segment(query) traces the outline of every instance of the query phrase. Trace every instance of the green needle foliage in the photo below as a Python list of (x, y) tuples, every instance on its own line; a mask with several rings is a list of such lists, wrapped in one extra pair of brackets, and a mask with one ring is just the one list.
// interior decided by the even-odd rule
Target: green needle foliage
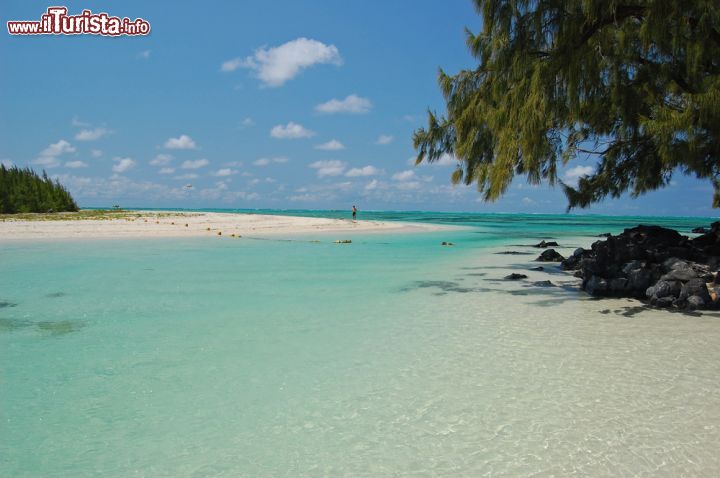
[(435, 161), (449, 153), (459, 160), (452, 182), (476, 183), (485, 200), (494, 201), (506, 191), (515, 175), (525, 175), (530, 183), (558, 183), (558, 163), (593, 159), (594, 173), (580, 179), (577, 188), (561, 183), (571, 207), (587, 207), (609, 195), (616, 198), (628, 190), (633, 197), (667, 185), (675, 172), (710, 180), (714, 186), (713, 207), (720, 206), (720, 6), (719, 0), (474, 0), (482, 19), (482, 31), (476, 35), (467, 30), (467, 44), (480, 65), (452, 76), (440, 71), (438, 80), (448, 108), (445, 117), (429, 112), (428, 126), (414, 133), (414, 145), (418, 152), (416, 163)]
[(31, 169), (21, 169), (17, 167), (6, 168), (4, 165), (0, 165), (0, 213), (4, 214), (70, 211), (77, 211), (78, 207), (69, 192), (57, 181), (53, 182), (45, 172), (40, 176)]

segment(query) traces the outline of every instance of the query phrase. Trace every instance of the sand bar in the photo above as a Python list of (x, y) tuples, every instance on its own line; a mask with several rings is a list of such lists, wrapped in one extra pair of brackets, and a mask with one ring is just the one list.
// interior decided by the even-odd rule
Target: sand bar
[(376, 232), (401, 233), (448, 230), (453, 227), (426, 224), (361, 220), (354, 222), (350, 220), (273, 215), (205, 212), (147, 211), (110, 211), (102, 213), (82, 213), (60, 213), (52, 215), (33, 215), (3, 216), (0, 220), (0, 241), (78, 239), (98, 239), (172, 237), (225, 236), (239, 235), (244, 237), (285, 236), (319, 233), (336, 233), (341, 235), (356, 232), (369, 233)]

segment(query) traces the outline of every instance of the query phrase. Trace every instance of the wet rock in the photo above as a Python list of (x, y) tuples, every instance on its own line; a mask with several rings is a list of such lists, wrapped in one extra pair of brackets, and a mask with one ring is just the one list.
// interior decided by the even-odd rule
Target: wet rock
[(643, 291), (647, 291), (647, 288), (657, 280), (656, 275), (652, 268), (649, 268), (643, 265), (638, 266), (640, 267), (624, 269), (628, 280), (627, 289), (633, 296), (641, 296)]
[(621, 277), (617, 277), (619, 278), (614, 278), (609, 281), (608, 289), (611, 294), (620, 296), (627, 290), (628, 284), (628, 279)]
[(546, 269), (542, 266), (538, 266), (528, 269), (531, 271), (543, 271)]
[(563, 256), (553, 249), (544, 250), (536, 260), (542, 262), (560, 262), (565, 259)]
[(705, 234), (711, 232), (710, 229), (703, 227), (697, 227), (691, 230), (692, 233)]
[(708, 303), (703, 297), (697, 295), (693, 295), (688, 298), (684, 308), (691, 310), (704, 309)]
[(702, 298), (704, 304), (709, 304), (712, 300), (709, 292), (705, 282), (701, 279), (695, 278), (683, 284), (679, 296), (681, 298), (688, 298), (692, 296), (696, 296)]
[(559, 247), (558, 243), (554, 241), (550, 241), (546, 242), (547, 241), (543, 240), (541, 242), (532, 246), (532, 247), (539, 248), (555, 247)]
[(581, 263), (583, 258), (589, 255), (590, 251), (586, 251), (584, 248), (579, 248), (574, 251), (572, 255), (561, 262), (561, 268), (564, 270), (576, 270), (580, 269)]
[(533, 286), (540, 287), (553, 287), (555, 286), (552, 282), (548, 280), (543, 280), (545, 281), (537, 281), (532, 284)]
[(528, 255), (533, 254), (529, 252), (511, 251), (501, 251), (503, 252), (498, 252), (495, 254), (502, 255)]
[(661, 277), (661, 280), (672, 281), (679, 281), (686, 282), (692, 279), (695, 279), (699, 276), (692, 266), (687, 262), (680, 260), (674, 260), (675, 258), (667, 259), (662, 265), (667, 268), (667, 264), (670, 264), (668, 272)]
[(587, 293), (593, 296), (603, 296), (607, 294), (608, 289), (608, 285), (607, 281), (603, 278), (599, 276), (593, 276), (585, 283), (584, 288)]
[(650, 304), (657, 307), (662, 308), (669, 308), (673, 306), (674, 300), (673, 298), (668, 296), (668, 297), (659, 298), (659, 299), (655, 298), (650, 300)]
[(524, 274), (515, 273), (511, 273), (510, 275), (504, 277), (505, 280), (517, 280), (526, 279), (528, 276)]
[(674, 299), (680, 296), (682, 286), (679, 281), (660, 280), (653, 286), (647, 289), (646, 293), (648, 297), (658, 299), (666, 297), (671, 297)]
[(454, 246), (454, 243), (450, 242), (443, 241), (441, 244), (443, 246)]

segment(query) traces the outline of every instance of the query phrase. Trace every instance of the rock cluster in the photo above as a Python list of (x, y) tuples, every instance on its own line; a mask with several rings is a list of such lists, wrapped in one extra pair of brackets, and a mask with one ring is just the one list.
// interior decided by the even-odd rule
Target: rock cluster
[(720, 264), (720, 222), (715, 222), (706, 233), (691, 240), (674, 230), (656, 226), (639, 226), (625, 230), (619, 235), (595, 242), (589, 250), (579, 249), (560, 263), (563, 270), (577, 270), (576, 275), (583, 279), (582, 288), (592, 296), (631, 297), (649, 300), (650, 304), (659, 307), (672, 307), (689, 310), (698, 309), (719, 308), (718, 292), (720, 288), (720, 279), (715, 272)]

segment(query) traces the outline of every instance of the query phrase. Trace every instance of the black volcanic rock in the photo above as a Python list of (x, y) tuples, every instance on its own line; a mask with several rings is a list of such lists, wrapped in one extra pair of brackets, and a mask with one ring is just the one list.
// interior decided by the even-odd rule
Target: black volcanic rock
[(540, 254), (540, 256), (535, 260), (541, 262), (560, 262), (564, 260), (563, 256), (553, 249), (548, 249), (544, 251)]
[(557, 242), (553, 241), (545, 242), (547, 241), (543, 240), (541, 242), (532, 246), (532, 247), (539, 248), (555, 247), (559, 247), (559, 245)]
[(561, 268), (564, 270), (576, 270), (580, 269), (581, 261), (583, 257), (589, 256), (590, 252), (582, 248), (577, 248), (571, 256), (565, 259), (561, 263)]
[(519, 280), (526, 279), (528, 276), (524, 274), (514, 273), (509, 274), (511, 275), (505, 276), (504, 280)]
[(545, 281), (537, 281), (532, 284), (533, 286), (540, 287), (553, 287), (556, 285), (552, 283), (552, 282), (548, 280), (543, 280)]
[(712, 308), (719, 306), (716, 292), (711, 294), (706, 284), (715, 280), (720, 259), (720, 222), (715, 222), (709, 232), (691, 240), (674, 230), (656, 226), (639, 226), (627, 229), (617, 236), (610, 236), (605, 240), (596, 241), (590, 250), (579, 249), (561, 264), (564, 270), (577, 270), (576, 274), (583, 279), (582, 287), (589, 294), (595, 296), (631, 297), (648, 300), (651, 305), (664, 308), (671, 307), (690, 310)]

